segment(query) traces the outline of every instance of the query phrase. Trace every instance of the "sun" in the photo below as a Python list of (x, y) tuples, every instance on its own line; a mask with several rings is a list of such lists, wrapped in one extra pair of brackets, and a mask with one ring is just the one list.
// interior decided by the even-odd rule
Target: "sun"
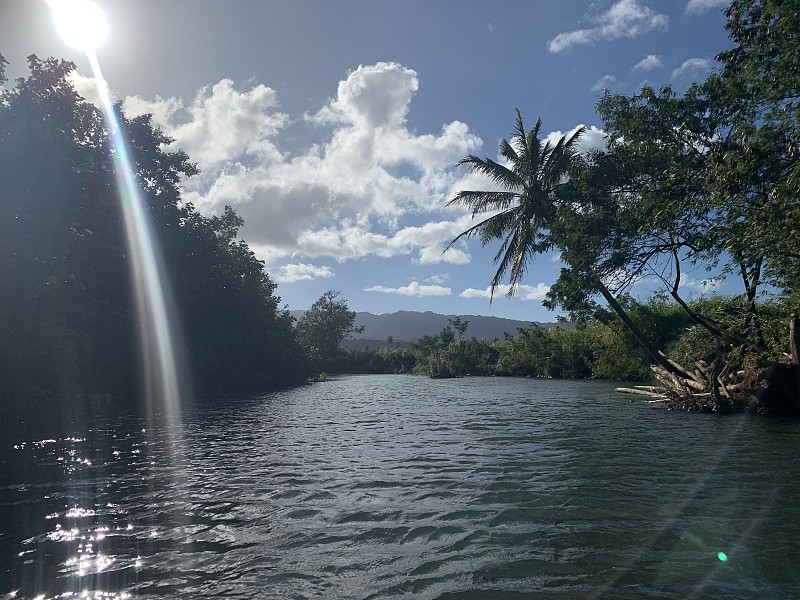
[(90, 0), (47, 0), (51, 7), (57, 31), (64, 41), (75, 49), (85, 52), (93, 52), (105, 42), (108, 32), (108, 25), (104, 13), (100, 7)]

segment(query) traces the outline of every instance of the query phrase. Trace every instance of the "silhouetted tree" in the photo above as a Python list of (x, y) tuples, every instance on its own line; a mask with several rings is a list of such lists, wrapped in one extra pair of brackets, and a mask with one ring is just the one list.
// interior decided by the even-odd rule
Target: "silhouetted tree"
[(297, 328), (300, 341), (305, 348), (315, 365), (322, 369), (328, 364), (332, 363), (341, 352), (340, 345), (343, 339), (352, 334), (363, 331), (363, 327), (355, 327), (355, 321), (356, 313), (348, 308), (347, 302), (341, 296), (341, 291), (329, 290), (322, 295), (304, 314), (298, 323)]
[[(58, 405), (74, 404), (67, 401), (99, 393), (135, 399), (138, 385), (138, 325), (121, 205), (115, 177), (117, 156), (101, 113), (77, 94), (68, 77), (75, 67), (69, 62), (29, 56), (30, 75), (0, 93), (0, 271), (0, 396), (14, 399), (48, 397)], [(190, 367), (199, 391), (204, 394), (262, 391), (301, 382), (307, 377), (304, 355), (296, 339), (288, 311), (279, 309), (274, 284), (264, 272), (263, 265), (236, 235), (243, 221), (229, 208), (220, 216), (204, 217), (180, 198), (180, 180), (198, 172), (184, 152), (164, 149), (172, 141), (145, 115), (128, 120), (117, 106), (121, 132), (128, 144), (136, 179), (152, 229), (162, 249), (162, 258), (186, 334), (175, 350)], [(0, 80), (6, 61), (0, 57)]]

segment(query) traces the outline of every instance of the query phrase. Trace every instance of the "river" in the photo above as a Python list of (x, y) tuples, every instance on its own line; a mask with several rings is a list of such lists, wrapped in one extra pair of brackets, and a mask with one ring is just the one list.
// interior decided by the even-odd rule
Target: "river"
[(188, 405), (181, 428), (166, 428), (132, 416), (98, 418), (74, 426), (71, 434), (0, 440), (0, 598), (437, 598), (445, 599), (592, 598), (800, 598), (800, 421), (677, 413), (615, 392), (609, 383), (493, 378), (438, 380), (409, 376), (346, 376), (332, 381), (256, 398)]

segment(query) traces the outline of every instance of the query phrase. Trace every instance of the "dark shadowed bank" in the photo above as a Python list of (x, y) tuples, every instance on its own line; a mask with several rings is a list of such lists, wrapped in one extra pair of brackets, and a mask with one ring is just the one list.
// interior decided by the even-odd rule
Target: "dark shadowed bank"
[[(136, 294), (115, 172), (119, 158), (99, 110), (76, 94), (68, 79), (73, 63), (30, 56), (30, 77), (18, 79), (12, 88), (0, 90), (0, 237), (3, 241), (0, 253), (0, 396), (3, 412), (45, 418), (83, 414), (110, 404), (135, 407), (142, 396), (140, 321), (135, 304)], [(251, 394), (299, 384), (308, 378), (305, 355), (297, 341), (292, 319), (275, 294), (275, 286), (237, 232), (243, 221), (229, 208), (221, 216), (205, 217), (180, 198), (180, 179), (198, 172), (184, 152), (165, 152), (169, 140), (147, 115), (128, 120), (117, 106), (123, 136), (127, 141), (147, 213), (169, 283), (176, 312), (174, 350), (195, 395), (202, 396)], [(5, 62), (0, 56), (0, 82)]]

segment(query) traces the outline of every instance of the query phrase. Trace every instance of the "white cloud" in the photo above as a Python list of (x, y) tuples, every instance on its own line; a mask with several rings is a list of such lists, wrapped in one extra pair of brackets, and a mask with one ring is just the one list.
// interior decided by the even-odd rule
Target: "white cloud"
[(727, 6), (730, 2), (730, 0), (689, 0), (685, 10), (686, 14), (698, 14), (709, 10), (716, 7)]
[(577, 144), (578, 151), (585, 154), (594, 150), (606, 150), (606, 135), (605, 131), (595, 126), (578, 125), (566, 133), (559, 131), (555, 131), (548, 134), (545, 140), (555, 145), (562, 136), (570, 137), (581, 127), (586, 127)]
[(165, 128), (170, 128), (169, 123), (177, 112), (183, 109), (183, 102), (175, 97), (165, 98), (157, 95), (154, 100), (149, 100), (136, 96), (127, 96), (123, 102), (123, 109), (127, 117), (133, 117), (144, 114), (151, 114), (155, 122)]
[(660, 55), (649, 54), (634, 65), (631, 69), (633, 71), (650, 71), (663, 66)]
[(406, 127), (405, 121), (419, 84), (416, 72), (396, 63), (380, 63), (355, 69), (338, 86), (337, 95), (315, 114), (305, 118), (310, 136), (318, 140), (292, 155), (279, 149), (278, 135), (288, 122), (288, 115), (278, 112), (275, 91), (261, 85), (239, 92), (228, 79), (200, 91), (188, 109), (176, 98), (146, 101), (135, 97), (126, 100), (126, 109), (133, 112), (149, 112), (193, 159), (200, 162), (202, 175), (186, 181), (184, 197), (204, 213), (220, 211), (225, 204), (233, 205), (245, 220), (242, 234), (260, 258), (272, 260), (288, 256), (328, 256), (343, 260), (370, 255), (389, 256), (419, 252), (414, 259), (424, 264), (469, 262), (469, 255), (462, 251), (442, 253), (445, 244), (457, 234), (454, 224), (431, 223), (417, 228), (402, 227), (402, 220), (443, 210), (448, 194), (460, 177), (453, 167), (461, 157), (480, 148), (481, 140), (462, 122), (444, 123), (439, 134), (417, 134)]
[(603, 91), (606, 89), (610, 89), (616, 82), (616, 78), (612, 75), (604, 75), (599, 79), (592, 85), (591, 90), (595, 92)]
[[(154, 118), (176, 141), (173, 145), (184, 149), (203, 171), (240, 158), (244, 155), (258, 156), (262, 162), (278, 162), (283, 160), (272, 139), (288, 123), (288, 116), (277, 111), (277, 97), (275, 91), (263, 85), (257, 85), (244, 92), (236, 91), (232, 80), (224, 79), (214, 85), (202, 88), (187, 108), (180, 98), (159, 98), (149, 101), (137, 96), (127, 97), (122, 104), (127, 115), (133, 116), (147, 112), (152, 113)], [(181, 116), (188, 116), (188, 120), (178, 123)]]
[(374, 65), (360, 66), (354, 71), (349, 73), (346, 79), (339, 82), (337, 97), (315, 115), (306, 118), (317, 123), (344, 123), (367, 128), (383, 127), (389, 129), (395, 129), (402, 126), (408, 113), (410, 102), (419, 87), (419, 83), (416, 72), (396, 63), (381, 62)]
[[(184, 148), (191, 159), (200, 161), (201, 174), (183, 182), (183, 197), (204, 214), (217, 213), (228, 203), (246, 220), (241, 234), (253, 251), (270, 266), (289, 262), (301, 265), (322, 257), (343, 261), (372, 257), (406, 256), (419, 265), (466, 264), (472, 261), (466, 244), (459, 244), (444, 253), (445, 246), (474, 222), (465, 208), (444, 206), (460, 189), (493, 189), (493, 185), (484, 178), (454, 167), (464, 155), (478, 152), (482, 142), (462, 121), (444, 123), (438, 133), (419, 133), (408, 128), (405, 122), (419, 84), (416, 72), (396, 63), (380, 63), (355, 69), (339, 84), (337, 93), (320, 110), (293, 123), (293, 127), (308, 127), (308, 144), (289, 153), (280, 139), (291, 118), (280, 111), (275, 91), (261, 84), (238, 90), (229, 79), (203, 88), (188, 105), (180, 98), (126, 98), (125, 109), (131, 115), (148, 112), (176, 142), (171, 147)], [(285, 271), (275, 271), (283, 281), (323, 276), (322, 272), (287, 266)], [(592, 126), (581, 140), (581, 148), (604, 147), (604, 132)]]
[(274, 280), (278, 283), (292, 283), (300, 281), (312, 280), (320, 278), (328, 278), (333, 276), (334, 272), (330, 267), (324, 266), (318, 266), (302, 263), (284, 265), (278, 268), (274, 273)]
[[(516, 286), (513, 298), (525, 301), (539, 301), (543, 300), (551, 287), (543, 283), (540, 283), (535, 286), (525, 285), (523, 284)], [(491, 287), (487, 287), (486, 289), (480, 290), (473, 288), (466, 289), (459, 294), (459, 297), (466, 298), (483, 298), (492, 299)], [(509, 291), (511, 286), (506, 284), (497, 286), (495, 290), (494, 297), (498, 297), (505, 296)]]
[(263, 245), (248, 239), (248, 244), (253, 251), (269, 263), (288, 256), (299, 255), (310, 257), (331, 257), (341, 262), (373, 256), (384, 258), (401, 255), (409, 255), (416, 264), (465, 264), (470, 262), (471, 258), (466, 248), (454, 247), (444, 253), (445, 246), (470, 225), (471, 219), (470, 215), (463, 215), (455, 221), (432, 221), (420, 226), (410, 226), (402, 228), (391, 234), (372, 231), (369, 227), (347, 222), (300, 232), (296, 237), (289, 236), (282, 246), (273, 239), (269, 245)]
[(704, 78), (713, 68), (713, 64), (711, 60), (700, 58), (692, 58), (683, 62), (681, 66), (673, 70), (671, 76), (671, 80), (676, 83), (685, 84), (694, 82)]
[(657, 13), (647, 6), (641, 4), (639, 0), (618, 0), (605, 13), (591, 17), (590, 21), (594, 23), (593, 27), (571, 31), (559, 34), (548, 42), (548, 48), (551, 53), (557, 53), (565, 51), (577, 45), (588, 44), (593, 44), (599, 41), (610, 41), (624, 37), (635, 38), (654, 30), (666, 30), (668, 23), (668, 16)]
[(443, 284), (447, 282), (452, 278), (447, 274), (435, 274), (423, 280), (426, 283), (431, 283), (439, 285)]
[(437, 285), (422, 285), (413, 280), (409, 285), (403, 287), (393, 288), (377, 285), (366, 288), (362, 291), (371, 292), (375, 292), (408, 296), (422, 297), (441, 296), (448, 296), (452, 294), (451, 288)]
[(67, 78), (73, 86), (79, 95), (99, 108), (102, 108), (102, 104), (100, 88), (97, 79), (82, 75), (76, 71), (72, 71)]

